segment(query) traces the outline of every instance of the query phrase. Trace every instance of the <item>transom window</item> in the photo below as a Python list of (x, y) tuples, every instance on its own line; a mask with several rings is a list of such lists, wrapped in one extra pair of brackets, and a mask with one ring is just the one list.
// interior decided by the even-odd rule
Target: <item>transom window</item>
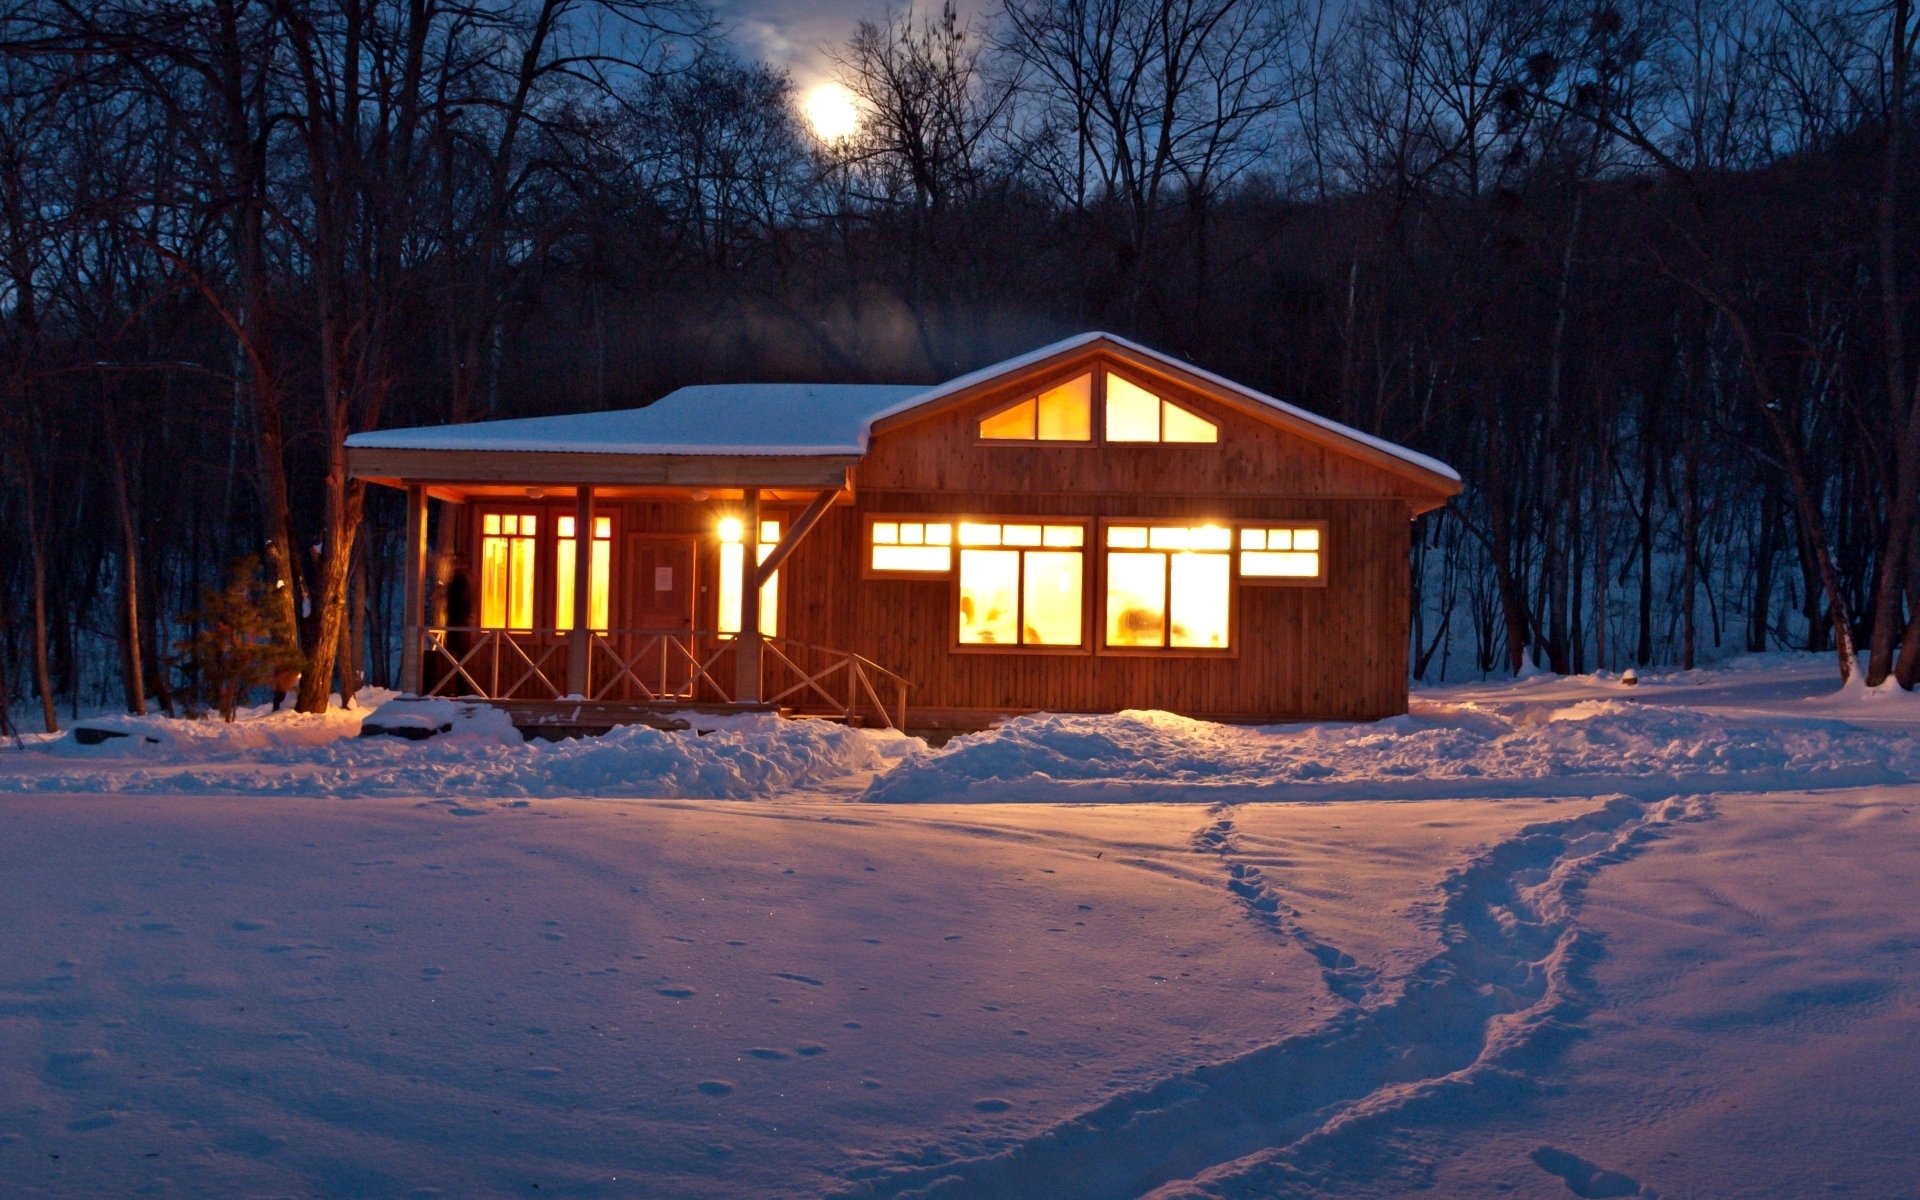
[(480, 603), (480, 624), (483, 628), (529, 630), (533, 628), (536, 593), (536, 552), (539, 518), (536, 514), (489, 512), (482, 516)]
[(963, 521), (959, 524), (958, 643), (964, 646), (1078, 647), (1084, 645), (1084, 526), (1080, 524)]
[(1243, 578), (1257, 580), (1317, 581), (1324, 577), (1321, 549), (1322, 532), (1319, 526), (1241, 528), (1239, 532), (1239, 570)]
[[(589, 564), (588, 627), (603, 632), (609, 627), (609, 584), (611, 572), (612, 517), (596, 516), (593, 520), (593, 535)], [(556, 519), (557, 535), (555, 562), (556, 628), (561, 631), (572, 630), (577, 556), (576, 517), (563, 515)]]
[(1232, 533), (1226, 527), (1210, 524), (1195, 526), (1110, 525), (1105, 529), (1106, 559), (1105, 645), (1115, 648), (1226, 650), (1230, 644), (1232, 581)]
[(986, 415), (977, 424), (981, 440), (1000, 442), (1092, 442), (1096, 402), (1103, 413), (1101, 424), (1105, 443), (1212, 444), (1219, 440), (1217, 424), (1118, 374), (1103, 369), (1080, 375)]
[[(731, 635), (740, 633), (741, 599), (745, 586), (744, 524), (739, 517), (728, 517), (721, 520), (718, 530), (719, 552), (717, 631)], [(779, 597), (779, 572), (775, 571), (760, 591), (759, 632), (768, 635), (778, 635)], [(764, 562), (780, 539), (781, 523), (776, 520), (761, 520), (756, 562)]]
[(953, 524), (947, 521), (876, 520), (869, 525), (869, 568), (874, 573), (912, 575), (947, 575), (953, 568)]

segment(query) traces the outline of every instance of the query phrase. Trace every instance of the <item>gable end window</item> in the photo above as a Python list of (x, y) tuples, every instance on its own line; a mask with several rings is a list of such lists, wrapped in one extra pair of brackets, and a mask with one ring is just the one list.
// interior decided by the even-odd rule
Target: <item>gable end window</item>
[(979, 422), (979, 436), (984, 440), (997, 441), (1088, 442), (1091, 438), (1093, 377), (1090, 373), (1081, 375), (989, 414)]
[(1172, 443), (1209, 444), (1218, 442), (1218, 427), (1214, 423), (1119, 376), (1109, 373), (1106, 378), (1105, 399), (1105, 438), (1110, 443)]
[(1218, 424), (1118, 374), (1103, 369), (1083, 374), (985, 414), (976, 424), (979, 440), (992, 443), (1093, 443), (1096, 423), (1101, 428), (1101, 441), (1110, 444), (1216, 444), (1220, 438)]

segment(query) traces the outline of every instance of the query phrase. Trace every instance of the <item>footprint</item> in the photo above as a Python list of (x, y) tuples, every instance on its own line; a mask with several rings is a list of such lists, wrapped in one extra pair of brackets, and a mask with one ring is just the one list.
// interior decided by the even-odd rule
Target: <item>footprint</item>
[(748, 942), (738, 939), (729, 939), (725, 944), (731, 947), (744, 947)]
[(270, 923), (262, 919), (248, 918), (237, 918), (232, 923), (232, 928), (237, 931), (256, 931), (266, 928)]
[(998, 1113), (1010, 1110), (1013, 1106), (1012, 1102), (1002, 1098), (990, 1097), (976, 1101), (972, 1106), (976, 1111), (984, 1113)]
[(766, 1047), (752, 1047), (743, 1052), (749, 1056), (766, 1061), (784, 1061), (789, 1057), (786, 1053), (777, 1049)]
[(823, 980), (802, 974), (787, 972), (774, 972), (772, 976), (817, 987), (823, 986)]
[(806, 1043), (797, 1047), (795, 1052), (803, 1057), (814, 1057), (827, 1052), (827, 1047), (816, 1043)]
[(484, 815), (484, 810), (461, 806), (457, 806), (448, 809), (449, 814), (459, 817), (470, 817)]
[(693, 989), (676, 985), (655, 989), (659, 995), (679, 999), (689, 998), (695, 994)]
[(439, 977), (444, 973), (444, 969), (438, 966), (426, 966), (421, 969), (421, 975), (428, 979), (433, 979)]
[(1654, 1194), (1630, 1177), (1603, 1168), (1570, 1152), (1551, 1146), (1541, 1146), (1531, 1153), (1531, 1159), (1543, 1170), (1561, 1179), (1570, 1193), (1585, 1200), (1644, 1197), (1653, 1200)]
[(735, 1085), (730, 1082), (718, 1079), (703, 1081), (695, 1085), (697, 1091), (709, 1096), (720, 1097), (730, 1095), (735, 1089)]

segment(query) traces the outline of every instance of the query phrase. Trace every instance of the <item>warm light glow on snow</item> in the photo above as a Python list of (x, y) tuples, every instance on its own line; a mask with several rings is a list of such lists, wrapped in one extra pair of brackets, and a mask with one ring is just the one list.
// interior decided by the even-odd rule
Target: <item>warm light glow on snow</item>
[(854, 133), (859, 123), (859, 113), (854, 97), (848, 89), (837, 83), (827, 82), (815, 86), (806, 93), (802, 101), (802, 110), (814, 135), (824, 142), (834, 142), (846, 139)]

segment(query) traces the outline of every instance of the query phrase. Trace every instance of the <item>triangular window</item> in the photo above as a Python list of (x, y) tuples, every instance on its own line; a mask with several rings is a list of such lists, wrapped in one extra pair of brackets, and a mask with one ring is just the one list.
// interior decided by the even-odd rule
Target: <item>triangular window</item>
[(984, 439), (1002, 441), (1091, 441), (1092, 411), (1092, 376), (1086, 373), (989, 415), (979, 421), (979, 436)]
[(1105, 437), (1108, 442), (1135, 443), (1217, 443), (1219, 430), (1216, 424), (1117, 375), (1109, 374), (1106, 380)]

